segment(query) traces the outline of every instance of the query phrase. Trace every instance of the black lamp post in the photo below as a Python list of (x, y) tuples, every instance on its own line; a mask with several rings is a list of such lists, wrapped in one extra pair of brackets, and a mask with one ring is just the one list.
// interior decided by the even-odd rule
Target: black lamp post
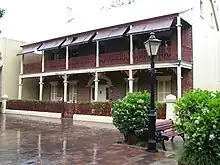
[(161, 40), (156, 39), (155, 34), (156, 33), (151, 32), (150, 35), (149, 39), (145, 42), (144, 43), (146, 49), (149, 56), (150, 56), (151, 68), (151, 100), (149, 116), (149, 127), (148, 125), (149, 130), (149, 134), (148, 147), (147, 151), (152, 152), (157, 152), (156, 147), (155, 133), (156, 129), (156, 121), (155, 104), (155, 86), (156, 82), (155, 69), (155, 56), (156, 56), (160, 46), (161, 42)]

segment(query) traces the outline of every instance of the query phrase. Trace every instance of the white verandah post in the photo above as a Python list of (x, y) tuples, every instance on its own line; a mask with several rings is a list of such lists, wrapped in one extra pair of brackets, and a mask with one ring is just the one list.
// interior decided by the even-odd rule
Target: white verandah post
[(177, 97), (178, 99), (181, 98), (182, 94), (181, 77), (182, 77), (181, 74), (181, 68), (182, 52), (182, 48), (181, 44), (182, 46), (181, 39), (181, 19), (179, 15), (177, 18), (177, 41), (178, 57), (178, 63), (179, 63), (177, 67)]

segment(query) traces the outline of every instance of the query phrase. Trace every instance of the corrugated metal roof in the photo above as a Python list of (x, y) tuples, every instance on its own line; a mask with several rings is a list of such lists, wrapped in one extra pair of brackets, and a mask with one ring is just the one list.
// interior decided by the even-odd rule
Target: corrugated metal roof
[(61, 45), (66, 39), (67, 38), (62, 38), (60, 39), (56, 39), (46, 42), (44, 42), (42, 46), (39, 48), (38, 49), (39, 51), (46, 50), (59, 47), (60, 45), (61, 47)]
[(163, 19), (154, 21), (154, 20), (149, 22), (149, 21), (144, 22), (139, 24), (134, 25), (132, 28), (127, 34), (134, 34), (146, 32), (149, 32), (153, 30), (154, 32), (159, 30), (161, 31), (165, 30), (169, 30), (173, 22), (174, 18), (171, 18), (167, 19)]
[(73, 45), (74, 45), (87, 42), (95, 35), (95, 32), (89, 32), (91, 33), (87, 33), (79, 35), (76, 39), (77, 40), (75, 40), (70, 44)]
[[(118, 25), (126, 24), (126, 23), (149, 19), (167, 15), (176, 14), (180, 13), (189, 9), (192, 8), (192, 3), (186, 3), (185, 1), (171, 0), (144, 0), (140, 3), (134, 3), (134, 4), (118, 8), (112, 9), (108, 11), (101, 11), (87, 14), (83, 17), (79, 17), (67, 24), (68, 27), (64, 29), (61, 29), (60, 33), (55, 36), (54, 37), (54, 38), (58, 38), (58, 36), (71, 36), (71, 34), (76, 34), (97, 29), (99, 29), (113, 26)], [(186, 1), (190, 2), (189, 0)]]
[[(138, 2), (131, 5), (126, 6), (113, 9), (106, 11), (90, 13), (91, 14), (83, 16), (75, 19), (71, 22), (68, 24), (68, 28), (67, 29), (66, 34), (71, 34), (78, 33), (95, 29), (98, 29), (127, 23), (147, 19), (178, 13), (180, 13), (193, 7), (191, 3), (186, 3), (185, 1), (173, 0), (144, 0), (139, 3)], [(86, 24), (85, 26), (85, 22), (87, 22)]]
[(19, 55), (25, 54), (32, 53), (36, 51), (37, 51), (37, 49), (43, 44), (41, 43), (36, 43), (38, 44), (29, 45), (24, 47), (18, 54)]
[(110, 38), (120, 37), (121, 36), (125, 33), (128, 28), (128, 26), (124, 26), (126, 27), (112, 28), (101, 30), (99, 31), (98, 29), (98, 34), (95, 36), (93, 40), (102, 40)]

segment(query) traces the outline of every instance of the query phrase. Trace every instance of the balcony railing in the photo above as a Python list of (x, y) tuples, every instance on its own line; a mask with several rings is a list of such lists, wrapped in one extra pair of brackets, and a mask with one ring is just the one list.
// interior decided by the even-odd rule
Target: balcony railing
[(42, 65), (40, 64), (42, 63), (32, 63), (28, 64), (24, 64), (23, 71), (24, 69), (24, 74), (38, 73), (41, 72)]
[[(130, 52), (128, 51), (123, 51), (121, 52), (117, 52), (100, 54), (99, 61), (99, 63), (100, 67), (104, 67), (122, 65), (129, 65), (130, 57)], [(83, 56), (70, 58), (69, 61), (69, 69), (74, 69), (93, 68), (95, 67), (96, 55), (89, 55), (87, 56)], [(159, 62), (168, 62), (177, 61), (177, 54), (176, 47), (172, 47), (168, 46), (167, 47), (161, 46), (159, 50), (158, 54), (156, 57), (156, 61)], [(46, 72), (53, 71), (58, 71), (65, 70), (66, 66), (65, 68), (66, 63), (65, 59), (60, 59), (62, 60), (45, 61), (45, 70)], [(139, 50), (134, 50), (133, 56), (134, 60), (134, 64), (138, 64), (149, 63), (149, 58), (145, 49), (137, 49)], [(25, 74), (32, 73), (37, 73), (41, 72), (41, 63), (35, 63), (33, 64), (25, 64), (24, 67), (24, 72)], [(191, 61), (192, 55), (192, 51), (189, 47), (182, 46), (182, 55), (183, 60), (187, 61)]]
[(129, 55), (129, 51), (125, 51), (123, 52), (118, 52), (110, 53), (100, 54), (100, 60), (99, 58), (100, 67), (110, 66), (121, 65), (128, 65), (130, 60)]
[(85, 56), (70, 58), (69, 61), (69, 69), (75, 69), (90, 68), (94, 68), (95, 66), (96, 56), (94, 55), (87, 55), (89, 56)]
[(64, 70), (66, 67), (66, 63), (65, 59), (59, 59), (61, 60), (57, 60), (45, 61), (45, 71), (51, 71)]

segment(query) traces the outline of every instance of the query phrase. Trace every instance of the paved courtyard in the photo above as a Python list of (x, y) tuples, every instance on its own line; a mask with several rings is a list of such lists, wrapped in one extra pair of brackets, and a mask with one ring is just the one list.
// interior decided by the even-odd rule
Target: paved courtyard
[(176, 138), (175, 143), (168, 142), (166, 144), (168, 151), (162, 152), (160, 146), (157, 146), (161, 151), (155, 154), (147, 153), (143, 148), (129, 147), (126, 145), (116, 143), (122, 140), (120, 133), (115, 129), (113, 125), (109, 124), (82, 122), (69, 120), (52, 119), (48, 118), (10, 115), (0, 115), (0, 164), (3, 165), (68, 165), (149, 165), (178, 165), (174, 159), (174, 152), (181, 143), (180, 139)]

